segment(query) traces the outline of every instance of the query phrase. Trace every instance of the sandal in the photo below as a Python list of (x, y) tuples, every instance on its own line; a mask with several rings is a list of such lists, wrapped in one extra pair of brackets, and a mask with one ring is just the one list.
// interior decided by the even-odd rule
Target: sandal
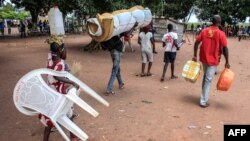
[(147, 76), (152, 76), (152, 73), (147, 73)]
[(125, 88), (125, 84), (123, 82), (119, 87), (119, 89), (124, 89)]
[(175, 76), (171, 76), (171, 79), (177, 79), (179, 77)]
[(140, 76), (143, 77), (147, 76), (146, 75), (142, 73)]
[(114, 91), (109, 91), (111, 92), (108, 91), (103, 95), (108, 96), (116, 94), (115, 93)]
[(74, 119), (78, 117), (80, 115), (78, 113), (74, 113), (72, 116), (72, 119)]
[(208, 103), (203, 104), (205, 105), (200, 104), (201, 109), (202, 108), (206, 108), (210, 106), (210, 104)]

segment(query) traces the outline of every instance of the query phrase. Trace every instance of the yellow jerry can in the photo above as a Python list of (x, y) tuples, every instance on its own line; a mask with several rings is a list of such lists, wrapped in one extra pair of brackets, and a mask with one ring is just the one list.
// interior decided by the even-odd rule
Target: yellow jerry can
[(195, 83), (198, 78), (202, 72), (202, 67), (201, 63), (189, 60), (184, 66), (182, 73), (182, 76), (184, 79), (193, 83)]

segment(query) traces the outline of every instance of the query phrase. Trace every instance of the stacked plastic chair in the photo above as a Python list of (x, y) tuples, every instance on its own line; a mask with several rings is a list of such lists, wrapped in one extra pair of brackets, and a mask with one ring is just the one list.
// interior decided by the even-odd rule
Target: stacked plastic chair
[[(69, 119), (66, 115), (73, 105), (75, 104), (79, 106), (93, 116), (96, 117), (100, 114), (78, 96), (80, 89), (94, 98), (98, 101), (106, 106), (109, 106), (109, 103), (101, 97), (94, 91), (89, 87), (77, 78), (71, 74), (67, 72), (59, 72), (43, 68), (45, 69), (40, 69), (34, 70), (28, 73), (19, 80), (15, 87), (13, 96), (15, 105), (18, 110), (22, 113), (26, 115), (32, 116), (36, 115), (40, 113), (50, 118), (52, 122), (66, 141), (70, 141), (69, 137), (65, 134), (61, 127), (62, 126), (77, 136), (84, 141), (88, 139), (88, 135), (83, 131), (74, 123)], [(65, 77), (69, 79), (79, 85), (79, 90), (76, 90), (76, 88), (71, 88), (66, 95), (61, 94), (47, 85), (47, 84), (43, 78), (43, 75), (51, 75), (59, 77)]]

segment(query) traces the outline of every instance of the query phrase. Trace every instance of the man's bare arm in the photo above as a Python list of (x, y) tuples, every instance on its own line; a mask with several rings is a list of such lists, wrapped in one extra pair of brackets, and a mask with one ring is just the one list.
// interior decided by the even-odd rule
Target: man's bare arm
[(70, 80), (64, 77), (58, 77), (54, 76), (55, 79), (62, 82), (73, 85), (75, 87), (78, 89), (79, 87), (77, 84)]
[(226, 62), (225, 64), (225, 68), (230, 68), (229, 59), (229, 51), (227, 47), (223, 47), (223, 54), (225, 58)]
[(153, 38), (150, 39), (152, 46), (153, 44), (153, 48), (155, 48), (155, 42)]
[(197, 55), (198, 49), (200, 42), (196, 40), (194, 46), (194, 52), (193, 57), (193, 61), (197, 61)]

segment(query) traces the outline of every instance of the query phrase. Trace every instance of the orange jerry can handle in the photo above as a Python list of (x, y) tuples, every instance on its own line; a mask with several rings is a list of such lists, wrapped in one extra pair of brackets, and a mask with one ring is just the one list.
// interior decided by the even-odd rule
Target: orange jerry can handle
[(228, 91), (231, 86), (235, 75), (233, 71), (229, 69), (225, 68), (221, 74), (217, 84), (217, 90), (224, 91)]

